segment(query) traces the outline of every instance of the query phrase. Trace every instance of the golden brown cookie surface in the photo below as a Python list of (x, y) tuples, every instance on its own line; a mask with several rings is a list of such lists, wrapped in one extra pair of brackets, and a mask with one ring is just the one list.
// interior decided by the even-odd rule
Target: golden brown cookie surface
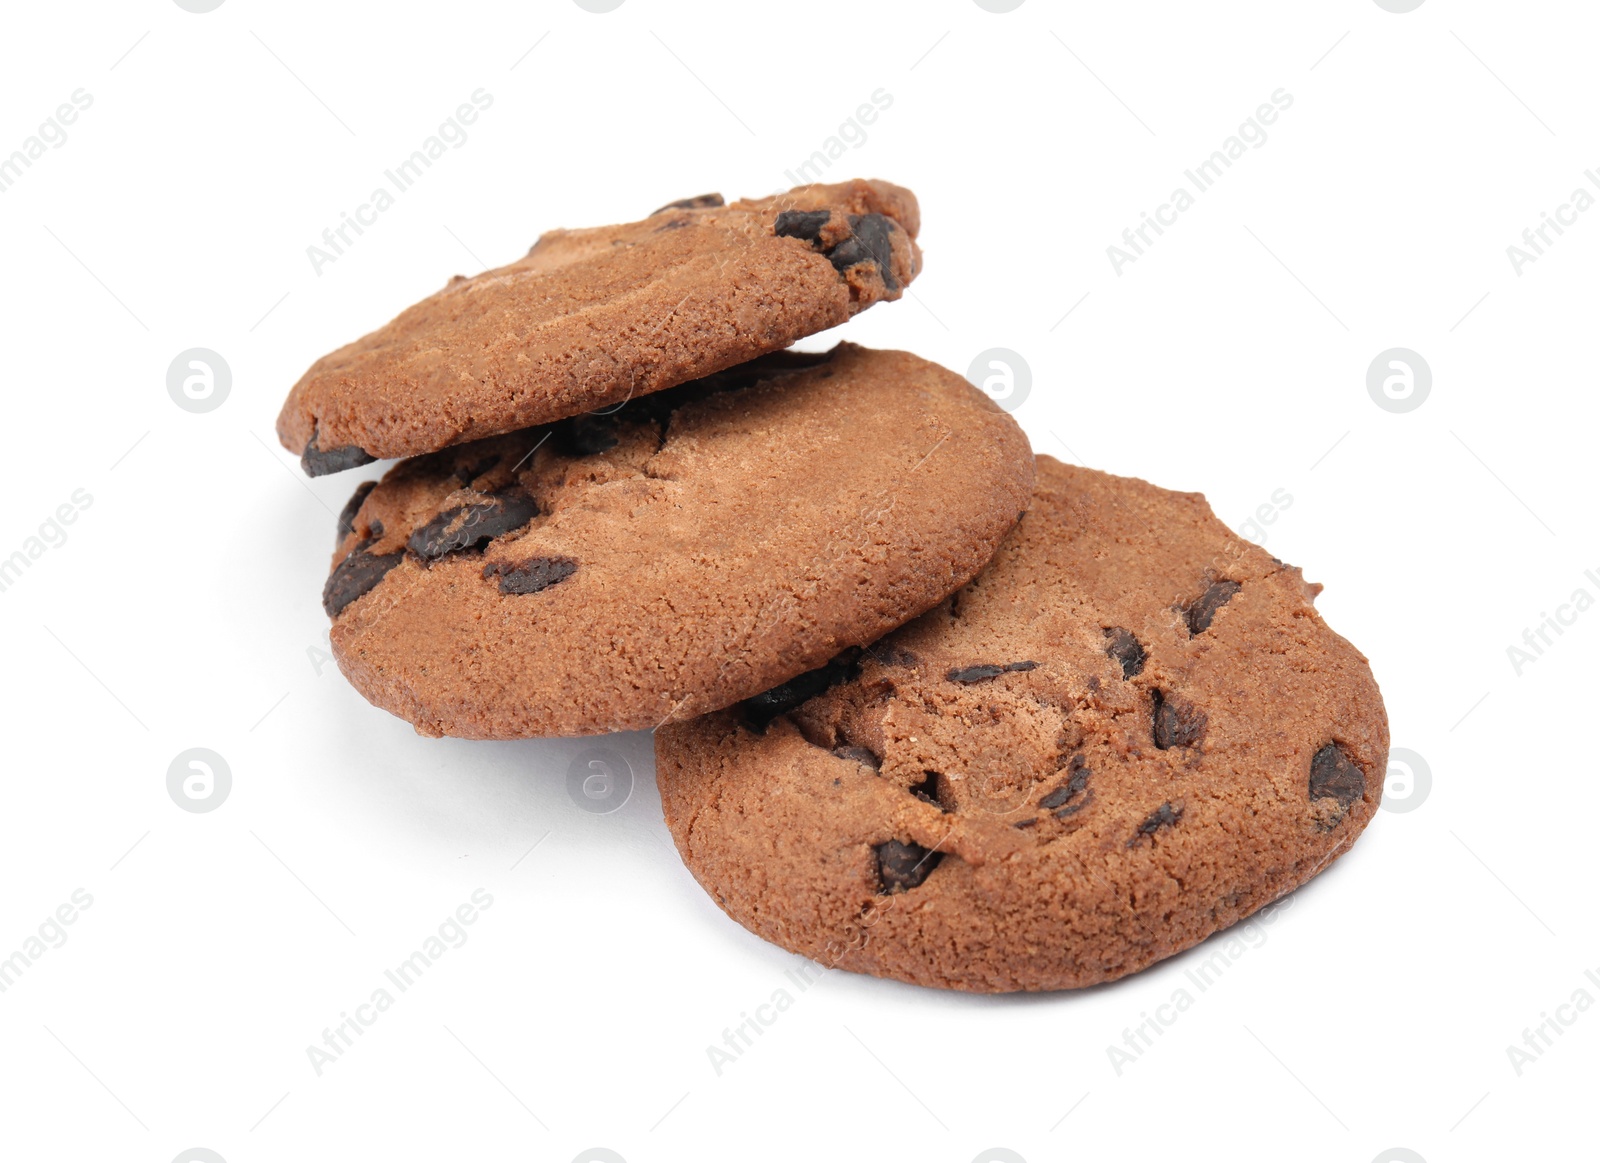
[(1353, 843), (1378, 806), (1388, 751), (1388, 719), (1365, 657), (1323, 623), (1311, 605), (1319, 588), (1217, 522), (1202, 498), (1039, 458), (1034, 504), (982, 574), (919, 619), (863, 651), (734, 708), (657, 732), (658, 780), (667, 821), (688, 868), (728, 914), (757, 934), (825, 964), (926, 985), (982, 992), (1073, 988), (1117, 978), (1198, 943), (1312, 877)]
[(612, 415), (588, 415), (402, 461), (377, 486), (359, 488), (340, 520), (338, 549), (324, 595), (338, 665), (365, 697), (429, 734), (508, 739), (646, 728), (723, 707), (821, 664), (842, 649), (868, 642), (932, 606), (979, 571), (1029, 502), (1034, 470), (1026, 439), (1012, 419), (958, 375), (913, 356), (844, 344), (829, 355), (780, 354), (632, 402)]
[(548, 232), (517, 262), (451, 283), (374, 332), (318, 360), (292, 389), (276, 423), (279, 437), (311, 476), (341, 470), (380, 458), (412, 456), (593, 410), (720, 371), (841, 323), (881, 299), (896, 299), (920, 268), (918, 204), (911, 192), (886, 182), (860, 180), (802, 187), (781, 195), (724, 205), (716, 194), (671, 204), (635, 224)]

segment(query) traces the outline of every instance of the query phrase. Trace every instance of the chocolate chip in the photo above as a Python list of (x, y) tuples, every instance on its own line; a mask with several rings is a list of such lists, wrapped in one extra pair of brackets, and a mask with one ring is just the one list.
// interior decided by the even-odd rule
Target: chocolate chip
[(1330, 743), (1316, 752), (1311, 761), (1309, 781), (1309, 798), (1313, 800), (1328, 797), (1336, 799), (1342, 807), (1348, 807), (1365, 793), (1365, 776), (1337, 744)]
[(1130, 678), (1142, 672), (1147, 657), (1144, 649), (1132, 633), (1122, 627), (1108, 627), (1104, 629), (1104, 636), (1110, 640), (1105, 651), (1108, 656), (1119, 663), (1124, 679)]
[(870, 261), (877, 265), (886, 288), (892, 292), (900, 288), (893, 271), (893, 252), (891, 238), (894, 222), (882, 214), (851, 215), (849, 221), (852, 231), (852, 236), (840, 242), (827, 253), (836, 270), (842, 273), (857, 264)]
[(555, 435), (558, 447), (566, 454), (576, 457), (595, 455), (609, 450), (618, 445), (616, 410), (601, 414), (584, 414), (567, 419), (556, 426)]
[(376, 481), (367, 481), (358, 486), (341, 511), (337, 519), (336, 546), (353, 531), (355, 518), (362, 504), (376, 485)]
[(914, 842), (891, 840), (873, 847), (877, 860), (881, 895), (910, 890), (922, 884), (942, 860), (942, 853), (934, 852)]
[(853, 649), (842, 653), (826, 664), (743, 701), (739, 705), (747, 726), (762, 734), (772, 719), (797, 707), (833, 686), (857, 678), (860, 672), (855, 660), (860, 652)]
[(821, 241), (821, 232), (832, 216), (829, 210), (806, 211), (802, 210), (785, 210), (780, 213), (775, 221), (774, 234), (781, 237), (794, 237), (816, 244)]
[(1155, 689), (1152, 693), (1152, 729), (1155, 746), (1159, 749), (1193, 746), (1203, 738), (1208, 717), (1188, 702), (1174, 701), (1160, 691)]
[(1052, 810), (1059, 819), (1074, 814), (1087, 804), (1087, 797), (1075, 803), (1071, 802), (1086, 790), (1091, 772), (1081, 754), (1072, 756), (1069, 766), (1069, 779), (1067, 783), (1046, 794), (1039, 802), (1039, 807)]
[[(890, 218), (878, 213), (848, 216), (851, 234), (823, 252), (841, 275), (858, 264), (870, 262), (877, 266), (887, 290), (896, 292), (900, 285), (894, 273), (892, 235), (897, 226)], [(822, 243), (822, 233), (833, 214), (827, 210), (784, 210), (775, 219), (774, 232), (777, 236), (800, 238), (819, 248)]]
[(1039, 801), (1039, 808), (1054, 809), (1063, 805), (1075, 794), (1075, 790), (1067, 786), (1062, 786), (1049, 793)]
[(423, 558), (432, 561), (451, 553), (480, 547), (493, 539), (527, 525), (538, 513), (537, 505), (526, 493), (519, 490), (507, 490), (491, 495), (484, 501), (466, 505), (457, 505), (445, 510), (411, 534), (406, 547)]
[(346, 470), (373, 462), (376, 458), (357, 446), (351, 445), (325, 450), (317, 448), (317, 438), (314, 434), (302, 453), (301, 462), (303, 470), (308, 476), (315, 477)]
[(945, 810), (940, 794), (941, 774), (935, 771), (925, 771), (923, 780), (908, 789), (911, 794), (924, 801)]
[(374, 519), (368, 523), (368, 537), (371, 541), (375, 541), (383, 536), (385, 529), (384, 523), (378, 519)]
[(1033, 661), (1022, 661), (1002, 665), (985, 664), (953, 669), (947, 672), (946, 678), (950, 681), (961, 683), (973, 683), (987, 680), (1008, 672), (1026, 672), (1035, 669), (1038, 664)]
[(454, 477), (463, 484), (468, 486), (499, 463), (501, 458), (497, 453), (461, 464), (454, 471)]
[(368, 550), (369, 540), (359, 545), (336, 566), (330, 574), (323, 589), (322, 602), (325, 612), (331, 617), (337, 617), (348, 605), (374, 588), (405, 557), (403, 552), (373, 556)]
[(853, 761), (876, 770), (881, 767), (881, 758), (868, 748), (857, 746), (842, 746), (833, 749), (832, 754), (841, 758)]
[(720, 193), (710, 193), (671, 202), (652, 212), (651, 216), (670, 210), (688, 210), (721, 207), (725, 205), (723, 197)]
[(492, 563), (484, 567), (483, 576), (487, 578), (498, 576), (498, 592), (509, 595), (522, 595), (538, 593), (566, 579), (576, 572), (578, 564), (574, 559), (563, 557), (538, 557), (519, 563)]
[(1198, 635), (1209, 628), (1217, 611), (1231, 599), (1241, 588), (1240, 583), (1229, 580), (1220, 580), (1211, 584), (1200, 597), (1183, 609), (1191, 636)]
[(1174, 808), (1171, 803), (1163, 803), (1139, 825), (1135, 836), (1128, 841), (1127, 847), (1133, 847), (1144, 837), (1151, 836), (1161, 829), (1175, 826), (1183, 816), (1182, 808)]
[(880, 641), (868, 649), (868, 655), (884, 667), (915, 667), (920, 659), (912, 652)]

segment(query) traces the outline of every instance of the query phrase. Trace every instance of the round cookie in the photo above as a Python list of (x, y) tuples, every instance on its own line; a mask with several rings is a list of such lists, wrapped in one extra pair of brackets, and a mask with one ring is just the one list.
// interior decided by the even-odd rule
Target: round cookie
[(753, 701), (656, 733), (658, 778), (666, 819), (687, 867), (721, 907), (752, 932), (824, 964), (935, 987), (984, 992), (1077, 988), (1117, 978), (1194, 945), (1308, 880), (1351, 845), (1379, 805), (1388, 747), (1387, 715), (1364, 656), (1326, 626), (1311, 605), (1320, 588), (1216, 521), (1203, 498), (1040, 458), (1033, 505), (981, 575), (928, 613), (870, 647)]
[(935, 604), (980, 571), (1028, 503), (1035, 471), (1025, 436), (1010, 417), (960, 376), (910, 355), (843, 344), (828, 354), (777, 353), (705, 379), (640, 398), (607, 415), (587, 415), (406, 460), (374, 487), (361, 486), (341, 518), (337, 553), (324, 593), (334, 656), (363, 696), (432, 735), (507, 739), (649, 728), (727, 706), (818, 666), (842, 649), (871, 641)]
[(671, 203), (636, 224), (548, 232), (517, 262), (468, 278), (460, 276), (380, 329), (318, 360), (292, 389), (276, 422), (279, 437), (313, 477), (383, 458), (411, 456), (572, 416), (714, 373), (837, 325), (881, 299), (896, 299), (920, 268), (918, 204), (911, 192), (884, 181), (802, 186), (782, 195), (724, 205), (718, 194)]

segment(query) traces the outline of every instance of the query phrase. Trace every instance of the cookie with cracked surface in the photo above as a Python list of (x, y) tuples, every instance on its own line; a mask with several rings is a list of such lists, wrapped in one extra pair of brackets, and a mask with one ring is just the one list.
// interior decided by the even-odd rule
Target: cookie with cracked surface
[(880, 300), (898, 298), (920, 267), (918, 206), (911, 192), (883, 181), (859, 181), (800, 187), (781, 195), (726, 204), (715, 194), (670, 203), (641, 221), (625, 225), (548, 232), (517, 262), (468, 278), (461, 276), (376, 331), (318, 360), (292, 389), (276, 423), (280, 439), (313, 477), (384, 458), (411, 456), (584, 413), (717, 372), (839, 324)]
[(1224, 527), (1201, 498), (1040, 458), (1033, 505), (980, 576), (926, 614), (855, 656), (739, 706), (656, 733), (658, 780), (666, 819), (687, 867), (721, 907), (750, 931), (824, 964), (940, 988), (987, 992), (1076, 988), (1121, 977), (1194, 945), (1307, 881), (1351, 845), (1380, 802), (1388, 748), (1387, 715), (1365, 658), (1313, 610), (1317, 587)]
[(748, 699), (874, 639), (931, 607), (979, 572), (1029, 501), (1035, 467), (1025, 437), (1012, 419), (959, 375), (907, 354), (843, 345), (826, 354), (779, 353), (629, 403), (608, 415), (586, 415), (409, 459), (351, 502), (324, 595), (334, 656), (361, 694), (430, 735), (512, 738), (650, 728)]

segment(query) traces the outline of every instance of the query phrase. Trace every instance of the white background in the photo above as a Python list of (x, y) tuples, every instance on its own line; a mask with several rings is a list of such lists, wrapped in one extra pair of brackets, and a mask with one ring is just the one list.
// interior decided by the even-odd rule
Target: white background
[[(570, 1159), (599, 1144), (631, 1162), (718, 1159), (1008, 1158), (1374, 1160), (1401, 1146), (1429, 1161), (1588, 1157), (1600, 1007), (1585, 1012), (1519, 1076), (1506, 1050), (1600, 972), (1593, 896), (1597, 611), (1587, 611), (1517, 674), (1506, 650), (1581, 587), (1597, 598), (1593, 327), (1600, 213), (1585, 214), (1519, 275), (1505, 251), (1599, 167), (1590, 5), (1430, 1), (1402, 16), (1367, 1), (1193, 5), (1025, 4), (1005, 15), (962, 1), (694, 5), (641, 0), (595, 15), (566, 0), (382, 4), (231, 0), (200, 16), (164, 0), (7, 6), (0, 89), (0, 155), (18, 147), (78, 88), (94, 103), (0, 198), (7, 415), (0, 558), (18, 549), (79, 488), (93, 501), (0, 597), (7, 658), (0, 958), (19, 948), (80, 887), (94, 902), (0, 997), (0, 1156), (167, 1161), (197, 1145), (228, 1160)], [(1012, 348), (1033, 370), (1019, 418), (1038, 451), (1206, 495), (1236, 529), (1280, 488), (1293, 499), (1263, 531), (1266, 547), (1327, 586), (1318, 608), (1372, 659), (1399, 746), (1425, 758), (1433, 789), (1411, 812), (1381, 811), (1364, 837), (1203, 994), (1185, 976), (1218, 942), (1120, 983), (1073, 995), (955, 997), (832, 971), (802, 994), (784, 976), (799, 961), (727, 921), (680, 866), (661, 820), (648, 735), (608, 739), (637, 775), (624, 808), (593, 815), (568, 795), (566, 768), (594, 742), (430, 742), (360, 699), (326, 660), (320, 594), (338, 508), (366, 470), (307, 482), (271, 433), (283, 395), (308, 364), (460, 274), (518, 258), (543, 229), (630, 220), (683, 195), (770, 193), (880, 88), (893, 102), (826, 175), (889, 177), (921, 196), (926, 269), (909, 294), (843, 329), (856, 342), (907, 348), (961, 370), (984, 348)], [(455, 148), (320, 275), (305, 250), (480, 87), (494, 102)], [(306, 1053), (479, 887), (494, 898), (467, 935), (319, 1077)], [(1281, 87), (1294, 104), (1138, 261), (1117, 273), (1105, 251)], [(1380, 409), (1365, 388), (1373, 356), (1401, 345), (1432, 366), (1432, 395), (1405, 415)], [(168, 363), (197, 345), (226, 358), (233, 389), (218, 409), (192, 415), (167, 395)], [(211, 813), (181, 811), (165, 790), (168, 764), (194, 746), (226, 758), (232, 793)], [(783, 987), (796, 1001), (720, 1076), (706, 1048)], [(1106, 1049), (1183, 987), (1195, 1002), (1120, 1074)]]

